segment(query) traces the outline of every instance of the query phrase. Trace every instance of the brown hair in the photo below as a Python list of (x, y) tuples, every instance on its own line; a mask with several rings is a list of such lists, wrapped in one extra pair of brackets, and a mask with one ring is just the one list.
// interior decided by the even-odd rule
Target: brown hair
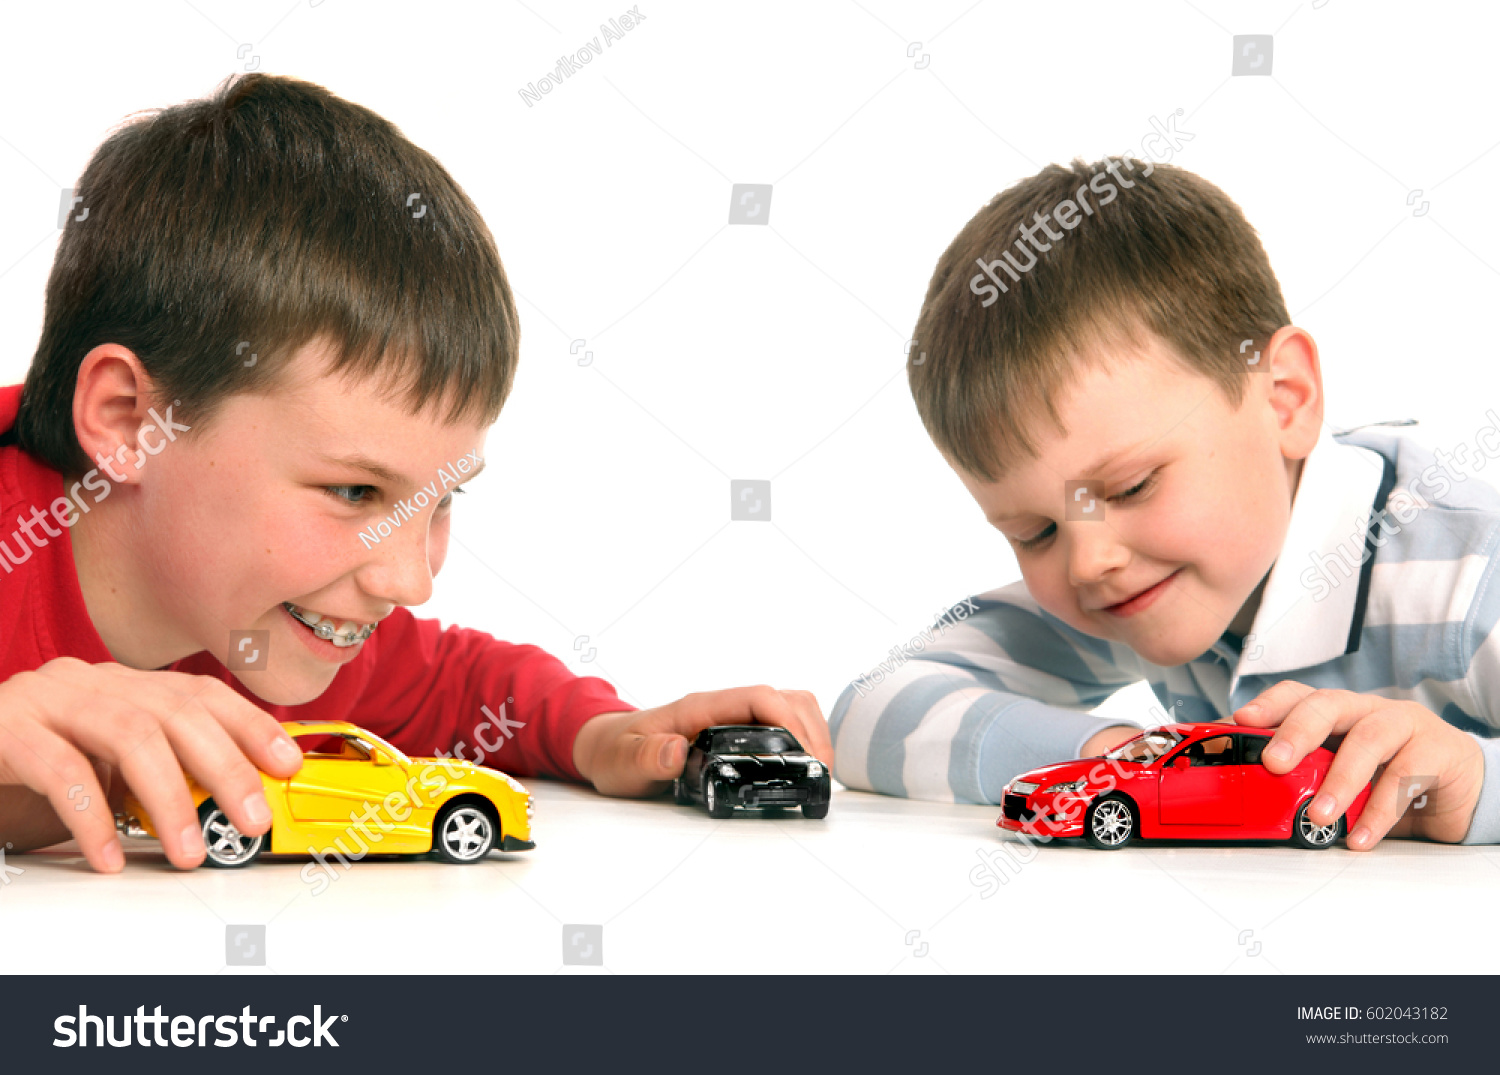
[[(1238, 407), (1250, 368), (1238, 345), (1248, 338), (1259, 348), (1290, 318), (1265, 252), (1239, 207), (1212, 183), (1178, 167), (1107, 158), (1092, 164), (1051, 165), (995, 196), (960, 232), (938, 261), (919, 317), (907, 371), (919, 415), (936, 445), (953, 463), (982, 480), (993, 481), (1017, 458), (1036, 458), (1033, 419), (1043, 410), (1061, 431), (1055, 399), (1084, 361), (1099, 362), (1100, 350), (1140, 343), (1142, 329), (1163, 339), (1188, 368), (1210, 378)], [(1041, 230), (1033, 214), (1049, 215), (1058, 213), (1049, 233)], [(1036, 251), (1016, 237), (1023, 226), (1036, 238)]]
[(381, 377), (392, 387), (402, 386), (413, 412), (434, 400), (450, 400), (447, 418), (494, 421), (511, 389), (520, 331), (514, 301), (491, 234), (471, 200), (438, 162), (380, 116), (308, 82), (254, 72), (225, 80), (210, 97), (147, 113), (114, 132), (95, 152), (73, 192), (82, 199), (68, 217), (48, 281), (43, 329), (24, 389), (15, 434), (19, 444), (60, 471), (77, 473), (90, 465), (77, 442), (71, 408), (80, 361), (95, 345), (116, 342), (137, 354), (157, 391), (199, 430), (216, 405), (234, 393), (272, 389), (279, 365), (314, 338), (331, 341), (331, 369)]

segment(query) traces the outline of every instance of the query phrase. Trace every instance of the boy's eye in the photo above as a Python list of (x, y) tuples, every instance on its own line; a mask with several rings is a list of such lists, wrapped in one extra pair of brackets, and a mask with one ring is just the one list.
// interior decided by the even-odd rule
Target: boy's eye
[(444, 510), (452, 507), (454, 493), (461, 494), (467, 492), (463, 487), (458, 486), (453, 489), (438, 502), (437, 506), (438, 510)]
[(365, 485), (324, 486), (325, 493), (348, 504), (361, 504), (374, 492), (374, 487)]
[(1042, 544), (1056, 529), (1055, 524), (1049, 524), (1046, 528), (1033, 537), (1022, 540), (1016, 540), (1016, 545), (1020, 548), (1028, 550), (1035, 548)]
[[(1112, 502), (1129, 500), (1139, 495), (1150, 487), (1156, 477), (1156, 472), (1153, 472), (1144, 479), (1129, 489), (1106, 499)], [(1056, 528), (1055, 524), (1049, 524), (1046, 528), (1033, 537), (1022, 540), (1018, 538), (1014, 543), (1021, 549), (1028, 550), (1038, 547), (1055, 532)]]

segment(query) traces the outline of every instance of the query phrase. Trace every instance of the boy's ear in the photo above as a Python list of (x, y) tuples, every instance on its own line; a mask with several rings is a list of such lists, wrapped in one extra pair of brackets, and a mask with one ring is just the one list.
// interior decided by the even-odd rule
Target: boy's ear
[(1281, 328), (1272, 336), (1266, 347), (1270, 378), (1269, 401), (1277, 419), (1282, 455), (1289, 460), (1305, 459), (1316, 445), (1323, 423), (1323, 394), (1320, 365), (1315, 341), (1305, 329), (1289, 325)]
[(79, 366), (73, 402), (73, 419), (77, 438), (84, 453), (97, 464), (112, 458), (116, 469), (125, 474), (124, 482), (132, 482), (142, 455), (136, 438), (153, 402), (152, 381), (133, 351), (116, 344), (101, 344), (87, 354)]

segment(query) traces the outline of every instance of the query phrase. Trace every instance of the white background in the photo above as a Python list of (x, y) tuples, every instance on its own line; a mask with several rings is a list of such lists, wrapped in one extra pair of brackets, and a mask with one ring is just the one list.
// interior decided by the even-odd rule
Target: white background
[[(546, 647), (581, 672), (607, 675), (632, 703), (654, 705), (694, 690), (756, 682), (815, 690), (826, 711), (847, 682), (953, 602), (1020, 577), (1014, 561), (928, 443), (906, 391), (903, 353), (934, 261), (958, 229), (992, 195), (1050, 162), (1134, 150), (1170, 112), (1193, 137), (1172, 160), (1223, 186), (1261, 233), (1293, 315), (1321, 345), (1330, 426), (1413, 416), (1430, 444), (1469, 442), (1497, 399), (1492, 325), (1500, 230), (1492, 192), (1500, 176), (1492, 61), (1498, 20), (1487, 5), (1224, 3), (701, 3), (644, 0), (644, 22), (531, 108), (517, 93), (591, 38), (625, 3), (440, 3), (137, 3), (8, 8), (0, 103), (0, 384), (21, 381), (37, 340), (60, 199), (111, 127), (132, 112), (204, 95), (256, 55), (261, 69), (314, 81), (385, 116), (447, 166), (488, 219), (519, 300), (524, 339), (517, 387), (487, 445), (488, 470), (459, 506), (453, 552), (424, 613)], [(772, 479), (771, 523), (729, 522), (729, 481)], [(1272, 77), (1230, 77), (1235, 33), (1275, 33)], [(769, 227), (727, 225), (732, 183), (773, 183)]]
[[(548, 648), (582, 672), (604, 673), (637, 705), (659, 704), (692, 690), (757, 682), (814, 690), (827, 710), (846, 683), (959, 599), (1020, 577), (1006, 544), (982, 520), (924, 435), (905, 384), (903, 351), (938, 253), (986, 199), (1049, 162), (1139, 149), (1157, 119), (1183, 108), (1178, 127), (1194, 135), (1173, 159), (1225, 188), (1260, 232), (1294, 316), (1321, 344), (1331, 426), (1410, 416), (1436, 444), (1471, 439), (1496, 399), (1491, 317), (1500, 255), (1500, 220), (1490, 193), (1500, 176), (1490, 61), (1497, 20), (1484, 6), (1262, 3), (1009, 5), (996, 3), (643, 4), (644, 21), (531, 108), (518, 94), (626, 9), (621, 3), (377, 4), (182, 2), (82, 5), (66, 21), (39, 4), (11, 8), (0, 96), (0, 382), (20, 381), (36, 344), (60, 198), (109, 129), (130, 113), (203, 95), (258, 54), (261, 69), (314, 81), (385, 116), (445, 164), (486, 215), (519, 298), (524, 344), (516, 389), (488, 443), (489, 469), (460, 505), (453, 552), (424, 613)], [(772, 522), (729, 524), (729, 481), (772, 478)], [(1233, 33), (1276, 33), (1272, 77), (1230, 77)], [(727, 225), (732, 183), (773, 183), (769, 227)]]

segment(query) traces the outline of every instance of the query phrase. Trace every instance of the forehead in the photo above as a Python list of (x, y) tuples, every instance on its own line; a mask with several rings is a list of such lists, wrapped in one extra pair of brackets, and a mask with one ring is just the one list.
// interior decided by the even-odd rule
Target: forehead
[(992, 483), (959, 471), (969, 491), (998, 507), (1005, 500), (1023, 497), (1040, 485), (1060, 489), (1065, 481), (1110, 477), (1113, 473), (1141, 464), (1153, 448), (1162, 448), (1175, 432), (1196, 430), (1205, 419), (1215, 421), (1226, 402), (1218, 385), (1177, 358), (1161, 340), (1134, 350), (1082, 357), (1054, 400), (1059, 425), (1054, 426), (1044, 413), (1033, 416), (1032, 436), (1038, 452), (1034, 458), (1017, 459)]

